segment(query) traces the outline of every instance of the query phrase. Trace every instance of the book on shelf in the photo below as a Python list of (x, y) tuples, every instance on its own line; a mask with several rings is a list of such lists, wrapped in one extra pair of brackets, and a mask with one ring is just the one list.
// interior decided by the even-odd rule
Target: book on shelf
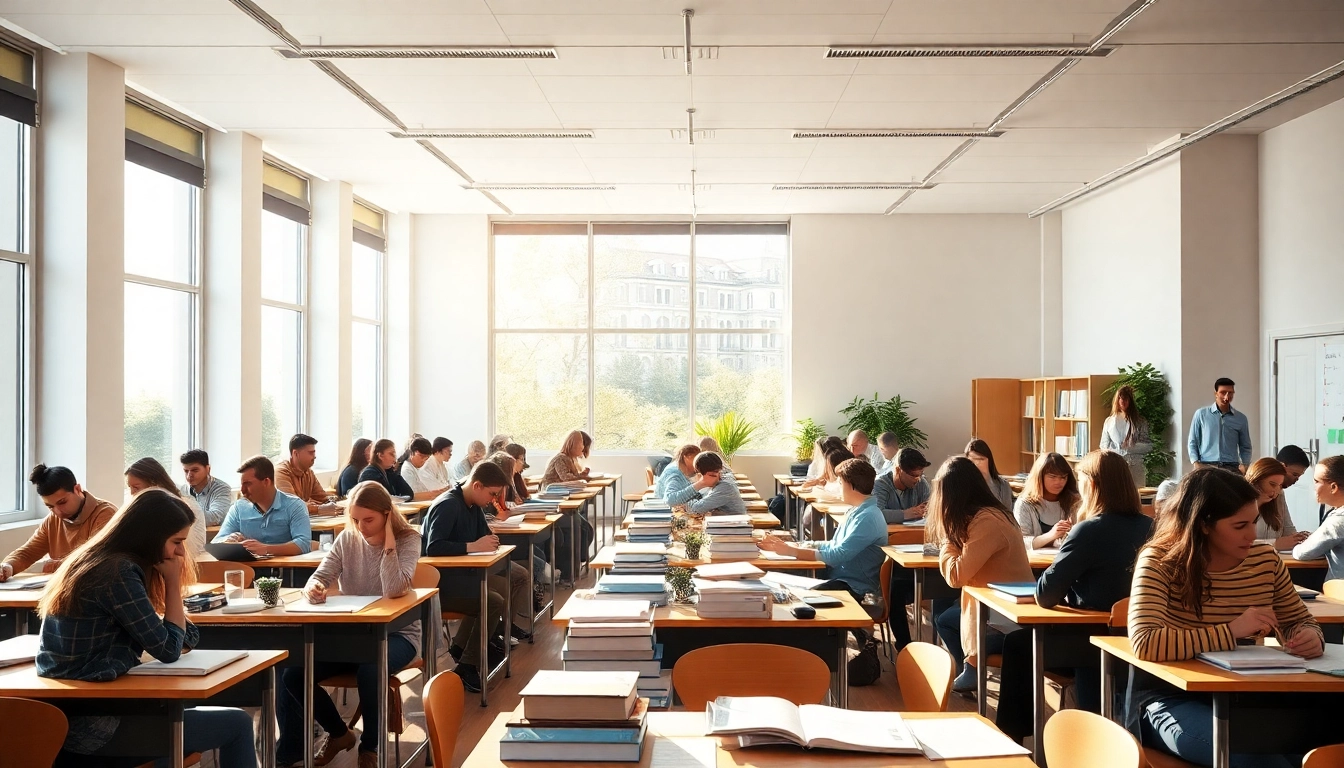
[(989, 583), (988, 587), (993, 590), (1001, 597), (1010, 601), (1023, 604), (1034, 602), (1037, 584), (1034, 582)]
[(1025, 395), (1024, 417), (1031, 418), (1035, 416), (1036, 409), (1035, 406), (1035, 395)]
[(1307, 660), (1288, 653), (1280, 648), (1260, 645), (1238, 647), (1232, 651), (1203, 652), (1196, 655), (1196, 659), (1219, 668), (1242, 674), (1287, 674), (1306, 671)]
[(641, 622), (652, 622), (652, 609), (648, 600), (627, 599), (621, 600), (599, 600), (572, 597), (565, 605), (571, 624)]
[(571, 619), (568, 626), (568, 634), (569, 638), (582, 637), (600, 637), (604, 638), (617, 637), (643, 637), (647, 638), (653, 636), (654, 626), (652, 621), (612, 621), (578, 622)]
[(626, 720), (634, 713), (637, 701), (637, 674), (629, 671), (609, 671), (539, 670), (520, 692), (523, 703), (523, 715), (529, 720), (572, 720), (575, 712), (582, 712), (586, 720)]
[(920, 745), (898, 712), (849, 710), (819, 705), (796, 705), (786, 700), (773, 697), (720, 697), (707, 705), (707, 734), (722, 737), (736, 736), (741, 747), (769, 744), (794, 744), (807, 748), (819, 748), (891, 754), (924, 754)]
[(644, 660), (613, 660), (609, 659), (587, 660), (563, 660), (564, 671), (610, 671), (619, 670), (625, 672), (635, 672), (638, 676), (653, 677), (658, 676), (661, 669), (663, 650), (662, 644), (654, 644), (653, 658)]

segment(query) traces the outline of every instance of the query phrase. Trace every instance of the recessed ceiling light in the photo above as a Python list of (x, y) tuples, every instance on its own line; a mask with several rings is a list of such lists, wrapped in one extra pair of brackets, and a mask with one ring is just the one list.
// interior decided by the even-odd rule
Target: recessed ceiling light
[(469, 131), (438, 130), (408, 130), (390, 132), (394, 138), (420, 139), (594, 139), (594, 133), (590, 130), (558, 131)]
[(829, 46), (825, 58), (988, 58), (1005, 57), (1009, 58), (1030, 57), (1105, 57), (1114, 51), (1115, 47), (1099, 47), (1091, 51), (1088, 45), (1009, 45), (992, 44), (988, 45), (927, 45)]
[(858, 138), (995, 138), (1004, 135), (1002, 130), (989, 131), (984, 129), (966, 128), (935, 128), (927, 129), (912, 128), (908, 129), (866, 129), (814, 130), (795, 130), (791, 136), (796, 139)]
[(528, 47), (506, 46), (467, 47), (453, 46), (303, 46), (298, 51), (285, 48), (275, 48), (276, 52), (287, 58), (300, 59), (557, 59), (557, 50), (552, 47)]

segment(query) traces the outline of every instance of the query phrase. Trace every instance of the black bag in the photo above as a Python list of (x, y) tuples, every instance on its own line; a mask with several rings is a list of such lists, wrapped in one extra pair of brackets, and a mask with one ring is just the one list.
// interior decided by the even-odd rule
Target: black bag
[(853, 686), (868, 686), (877, 682), (881, 674), (881, 663), (878, 652), (876, 639), (873, 635), (868, 635), (862, 645), (859, 653), (847, 661), (848, 685)]

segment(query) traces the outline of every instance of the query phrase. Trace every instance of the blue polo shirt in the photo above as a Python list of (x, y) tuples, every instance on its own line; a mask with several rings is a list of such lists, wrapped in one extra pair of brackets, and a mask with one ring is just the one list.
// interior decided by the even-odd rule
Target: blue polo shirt
[(218, 543), (233, 533), (241, 533), (244, 537), (269, 545), (278, 545), (292, 542), (298, 545), (300, 553), (310, 552), (312, 536), (309, 514), (306, 503), (292, 495), (277, 490), (270, 509), (263, 512), (253, 503), (243, 498), (234, 501), (213, 541)]

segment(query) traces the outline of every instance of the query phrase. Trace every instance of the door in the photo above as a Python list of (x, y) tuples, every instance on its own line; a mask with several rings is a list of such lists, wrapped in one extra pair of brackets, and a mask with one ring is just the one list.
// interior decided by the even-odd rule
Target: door
[[(1303, 448), (1314, 462), (1324, 457), (1344, 453), (1344, 335), (1317, 336), (1279, 339), (1275, 341), (1275, 451), (1290, 444)], [(1310, 470), (1297, 484), (1284, 493), (1294, 522), (1299, 530), (1314, 530), (1320, 523)]]

